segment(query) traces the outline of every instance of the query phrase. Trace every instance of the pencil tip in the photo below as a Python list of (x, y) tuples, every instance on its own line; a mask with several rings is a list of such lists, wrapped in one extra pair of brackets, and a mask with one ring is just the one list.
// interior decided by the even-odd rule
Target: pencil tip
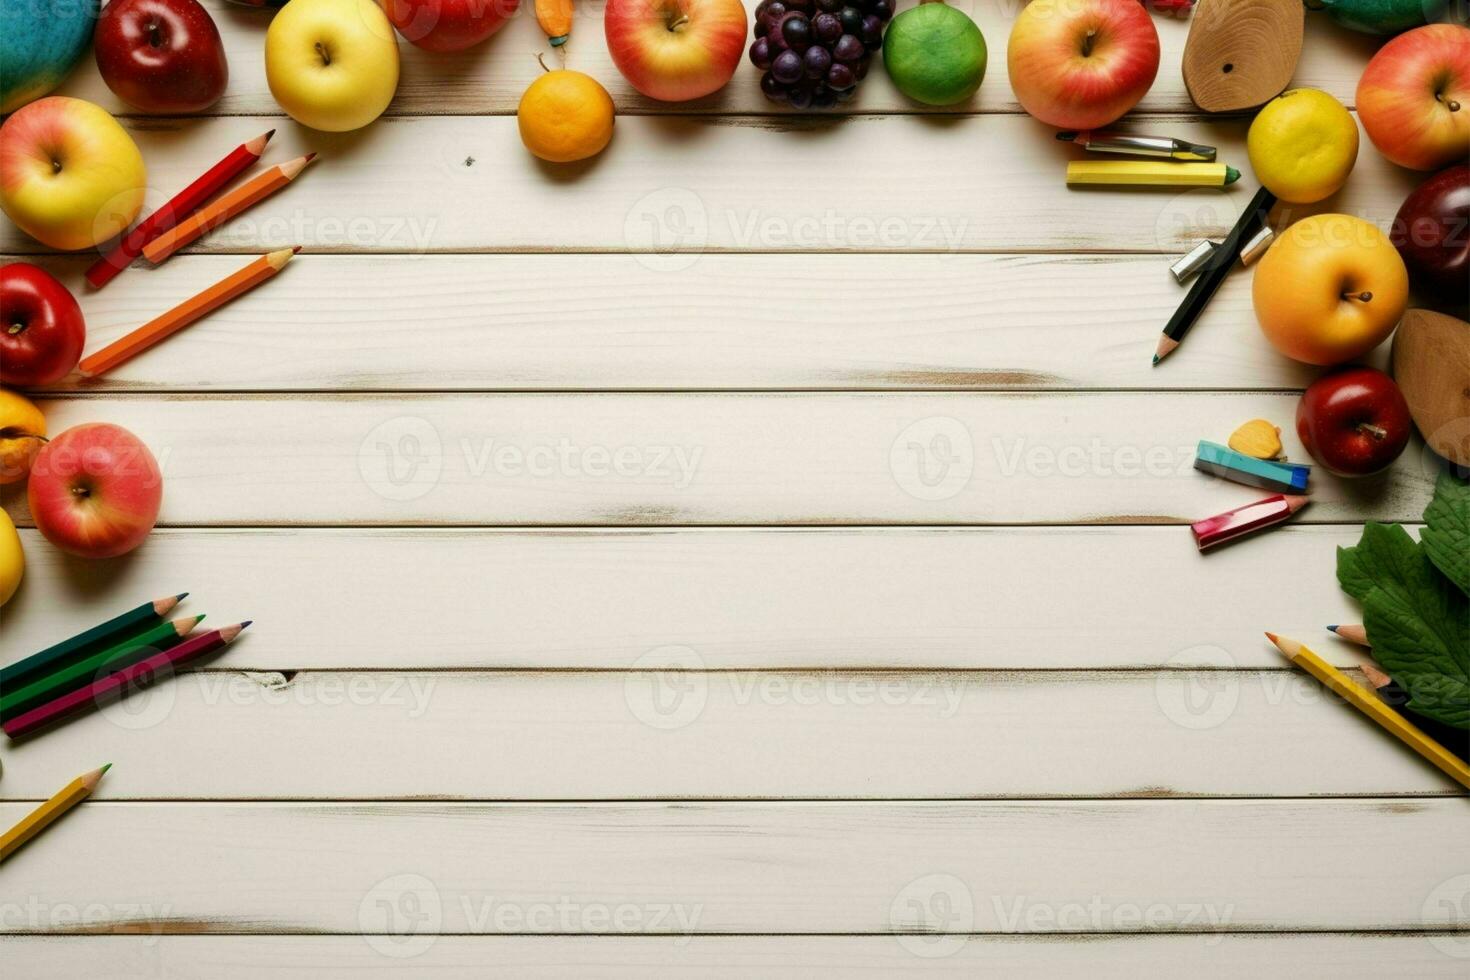
[(254, 621), (244, 621), (239, 625), (239, 629), (243, 631), (243, 630), (251, 625)]
[(1274, 645), (1278, 639), (1276, 635), (1266, 630), (1264, 634)]
[(1151, 364), (1156, 365), (1159, 363), (1161, 358), (1157, 353), (1152, 356)]
[(299, 254), (302, 250), (303, 246), (298, 245), (292, 247), (292, 254)]
[(1331, 632), (1336, 633), (1338, 632), (1339, 626), (1338, 624), (1327, 625), (1326, 629)]
[(269, 140), (273, 137), (277, 130), (273, 128), (265, 134), (265, 139)]
[(105, 764), (101, 767), (99, 771), (99, 775), (104, 774), (111, 768), (113, 764), (109, 762)]
[(308, 163), (315, 159), (318, 154), (314, 151), (305, 155), (304, 161)]
[(186, 591), (175, 595), (175, 600), (180, 601), (187, 597), (190, 593)]

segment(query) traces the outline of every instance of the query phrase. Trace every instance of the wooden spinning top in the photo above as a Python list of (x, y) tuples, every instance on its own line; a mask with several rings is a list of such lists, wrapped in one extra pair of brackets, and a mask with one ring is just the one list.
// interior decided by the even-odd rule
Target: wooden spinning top
[(1192, 101), (1206, 112), (1240, 111), (1260, 106), (1283, 91), (1291, 80), (1301, 51), (1305, 16), (1302, 0), (1199, 0), (1194, 13), (1182, 61), (1183, 76)]
[(1470, 467), (1470, 325), (1454, 317), (1423, 309), (1410, 309), (1404, 316), (1396, 332), (1392, 349), (1392, 372), (1404, 396), (1415, 424), (1427, 444), (1440, 456), (1463, 467)]

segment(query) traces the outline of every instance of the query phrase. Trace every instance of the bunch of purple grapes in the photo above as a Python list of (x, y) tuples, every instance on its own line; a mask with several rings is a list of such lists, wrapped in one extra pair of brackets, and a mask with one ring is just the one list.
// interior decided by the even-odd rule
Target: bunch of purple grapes
[(894, 13), (894, 0), (763, 0), (756, 9), (755, 40), (749, 50), (750, 61), (763, 72), (760, 84), (764, 94), (773, 101), (786, 102), (799, 110), (811, 107), (824, 108), (851, 99), (856, 93), (858, 83), (868, 72), (871, 56), (881, 50), (884, 28)]

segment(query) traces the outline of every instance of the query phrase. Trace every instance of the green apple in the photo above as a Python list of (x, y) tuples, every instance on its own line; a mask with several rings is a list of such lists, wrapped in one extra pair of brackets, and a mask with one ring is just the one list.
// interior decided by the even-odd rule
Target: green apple
[(355, 130), (372, 122), (387, 108), (396, 90), (399, 74), (399, 57), (396, 35), (385, 13), (371, 0), (291, 0), (273, 19), (265, 37), (266, 80), (275, 99), (290, 117), (313, 129), (335, 132)]

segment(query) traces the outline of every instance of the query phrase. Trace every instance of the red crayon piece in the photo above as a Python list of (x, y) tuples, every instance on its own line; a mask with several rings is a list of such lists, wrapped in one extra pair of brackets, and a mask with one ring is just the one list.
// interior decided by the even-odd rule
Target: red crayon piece
[(1306, 496), (1277, 494), (1221, 514), (1198, 521), (1191, 525), (1199, 550), (1205, 550), (1284, 521), (1310, 501)]
[(202, 175), (125, 234), (115, 247), (91, 266), (86, 273), (86, 279), (95, 288), (100, 288), (108, 283), (141, 254), (144, 246), (191, 213), (243, 171), (258, 161), (275, 131), (271, 130), (237, 147)]
[(86, 706), (96, 704), (108, 696), (134, 683), (151, 683), (160, 671), (169, 672), (187, 662), (226, 646), (248, 625), (247, 621), (193, 637), (176, 646), (158, 653), (15, 717), (0, 726), (10, 739), (18, 738)]

